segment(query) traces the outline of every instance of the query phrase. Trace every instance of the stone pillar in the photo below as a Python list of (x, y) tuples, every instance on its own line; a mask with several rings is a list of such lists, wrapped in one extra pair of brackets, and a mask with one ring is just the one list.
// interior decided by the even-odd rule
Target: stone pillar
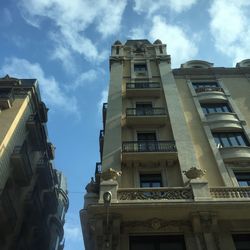
[(193, 179), (190, 182), (190, 186), (191, 186), (193, 193), (195, 202), (196, 201), (204, 201), (211, 200), (211, 197), (207, 181), (202, 179)]
[(117, 200), (117, 196), (118, 184), (116, 180), (109, 179), (111, 180), (106, 180), (101, 182), (100, 186), (100, 190), (99, 203), (104, 203), (103, 198), (103, 194), (106, 192), (111, 192), (112, 195), (111, 204), (113, 203), (117, 203), (118, 202)]

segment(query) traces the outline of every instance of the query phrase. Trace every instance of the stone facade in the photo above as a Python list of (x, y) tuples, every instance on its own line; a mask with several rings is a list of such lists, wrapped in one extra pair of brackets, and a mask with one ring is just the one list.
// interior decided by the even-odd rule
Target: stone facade
[(100, 134), (100, 148), (101, 162), (96, 165), (95, 178), (88, 184), (84, 207), (80, 212), (84, 241), (86, 250), (132, 250), (146, 249), (226, 250), (249, 249), (250, 241), (250, 130), (250, 68), (247, 60), (238, 63), (235, 68), (213, 67), (212, 63), (199, 60), (195, 60), (184, 63), (177, 69), (171, 69), (171, 59), (166, 50), (166, 45), (157, 40), (152, 44), (146, 40), (128, 40), (124, 45), (117, 40), (112, 47), (110, 61), (110, 80), (108, 101), (103, 110), (103, 129)]
[(63, 233), (64, 217), (69, 205), (67, 194), (67, 189), (66, 180), (62, 173), (58, 171), (54, 168), (53, 161), (55, 154), (55, 148), (52, 143), (48, 141), (46, 124), (48, 109), (41, 100), (37, 80), (33, 79), (18, 79), (7, 76), (0, 79), (0, 186), (0, 250), (31, 250), (35, 249), (46, 250), (59, 250), (63, 249)]

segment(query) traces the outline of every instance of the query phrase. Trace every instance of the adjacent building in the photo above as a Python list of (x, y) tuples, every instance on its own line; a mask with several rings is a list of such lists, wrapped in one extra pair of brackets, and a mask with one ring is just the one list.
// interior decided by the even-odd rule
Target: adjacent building
[(53, 161), (55, 153), (55, 148), (52, 143), (48, 141), (47, 129), (46, 126), (48, 109), (42, 101), (39, 92), (38, 83), (36, 79), (18, 79), (7, 76), (0, 79), (0, 250), (56, 250), (63, 249), (63, 227), (65, 214), (69, 205), (67, 194), (67, 189), (66, 180), (62, 173), (56, 170), (53, 165)]
[(119, 40), (113, 44), (110, 59), (110, 79), (108, 101), (103, 108), (103, 129), (100, 133), (100, 154), (101, 162), (96, 165), (95, 177), (87, 186), (84, 207), (80, 212), (84, 241), (86, 250), (169, 250), (242, 250), (250, 249), (250, 72), (250, 60), (240, 61), (234, 68), (215, 67), (209, 62), (197, 60), (186, 62), (176, 69), (171, 69), (171, 59), (166, 50), (166, 45), (157, 39), (153, 44), (146, 40), (129, 40), (122, 44)]

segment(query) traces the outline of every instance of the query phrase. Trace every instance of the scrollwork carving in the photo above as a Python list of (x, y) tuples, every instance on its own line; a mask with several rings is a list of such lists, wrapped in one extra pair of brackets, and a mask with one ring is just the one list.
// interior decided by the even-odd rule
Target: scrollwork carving
[(130, 190), (118, 191), (118, 199), (121, 200), (168, 200), (193, 199), (193, 194), (191, 189), (189, 188), (184, 188), (182, 189), (172, 189), (168, 190), (164, 189), (152, 190), (153, 189), (134, 190), (136, 191)]

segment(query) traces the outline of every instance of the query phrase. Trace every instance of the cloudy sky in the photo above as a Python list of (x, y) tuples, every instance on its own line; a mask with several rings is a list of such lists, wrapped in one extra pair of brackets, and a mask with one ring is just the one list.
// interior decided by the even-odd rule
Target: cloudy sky
[(185, 61), (193, 59), (200, 59), (212, 62), (217, 66), (234, 66), (236, 62), (250, 57), (250, 0), (245, 0), (94, 0), (0, 0), (0, 46), (0, 76), (9, 75), (21, 78), (38, 78), (43, 99), (50, 109), (48, 126), (50, 138), (57, 148), (55, 161), (57, 168), (63, 170), (68, 179), (68, 185), (70, 201), (70, 208), (67, 215), (65, 229), (65, 250), (84, 250), (78, 215), (83, 203), (84, 188), (94, 172), (95, 162), (99, 160), (98, 138), (101, 127), (101, 116), (100, 107), (106, 99), (109, 76), (108, 60), (112, 43), (118, 39), (124, 42), (128, 39), (136, 39), (145, 38), (152, 42), (159, 38), (162, 42), (167, 44), (168, 53), (172, 55), (172, 67), (175, 68)]

